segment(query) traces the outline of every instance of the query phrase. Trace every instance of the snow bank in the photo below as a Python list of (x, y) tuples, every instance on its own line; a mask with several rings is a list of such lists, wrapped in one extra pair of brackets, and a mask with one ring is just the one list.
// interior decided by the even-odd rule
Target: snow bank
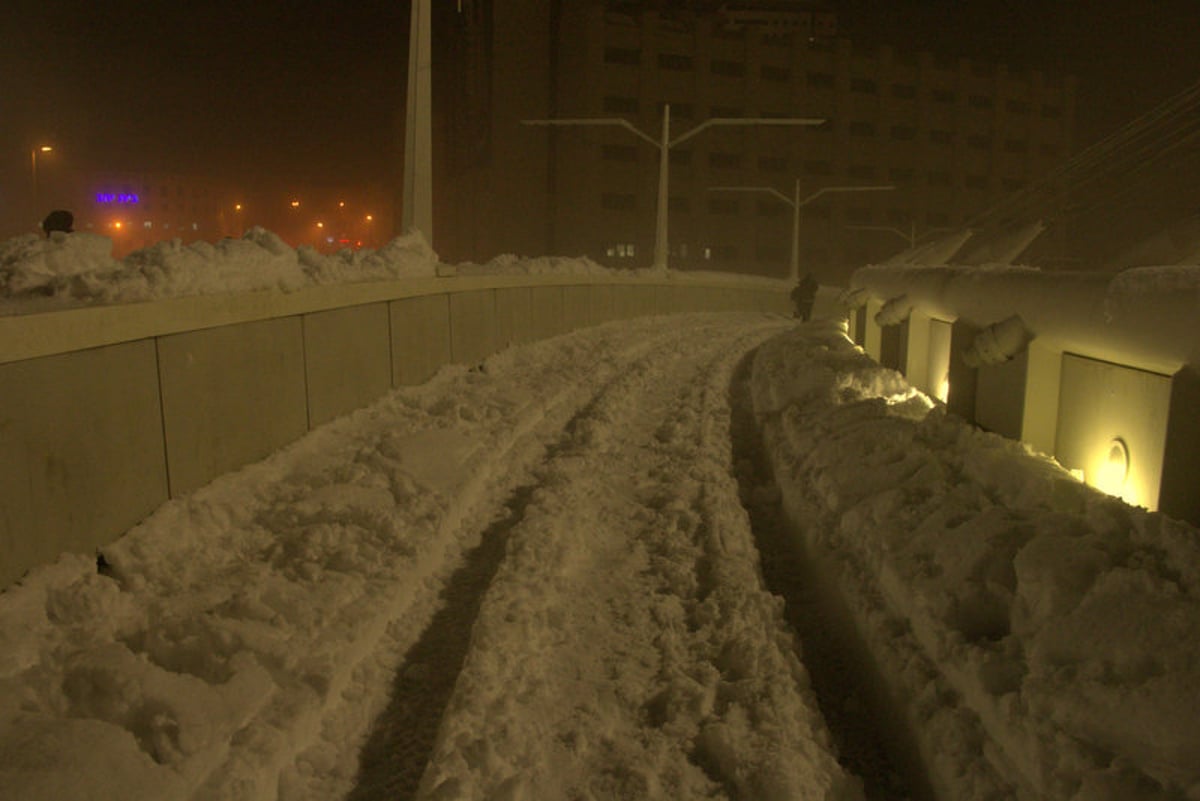
[(26, 313), (94, 303), (140, 302), (172, 297), (265, 290), (290, 291), (313, 285), (396, 279), (436, 274), (437, 257), (418, 231), (396, 238), (378, 250), (344, 250), (326, 256), (305, 245), (294, 250), (274, 234), (256, 227), (239, 239), (227, 238), (214, 243), (199, 241), (184, 245), (179, 239), (162, 241), (119, 260), (113, 259), (111, 239), (86, 232), (56, 233), (44, 239), (31, 234), (0, 242), (0, 313)]
[(935, 784), (948, 798), (1028, 797), (1066, 799), (1200, 799), (1200, 536), (1188, 525), (1129, 506), (1079, 483), (1052, 461), (1013, 442), (969, 427), (908, 386), (899, 374), (876, 365), (833, 327), (812, 326), (779, 337), (760, 348), (754, 363), (753, 393), (788, 512), (811, 553), (830, 571), (920, 745)]

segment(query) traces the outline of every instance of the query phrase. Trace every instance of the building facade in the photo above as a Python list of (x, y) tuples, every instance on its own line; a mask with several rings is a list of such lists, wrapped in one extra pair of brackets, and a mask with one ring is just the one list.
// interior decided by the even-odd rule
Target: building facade
[(438, 186), (438, 251), (449, 260), (482, 260), (502, 252), (586, 255), (611, 266), (649, 265), (653, 248), (658, 177), (658, 147), (617, 125), (527, 127), (528, 119), (623, 119), (656, 142), (661, 136), (664, 104), (669, 104), (672, 140), (714, 117), (814, 117), (828, 120), (818, 127), (710, 127), (670, 149), (669, 250), (672, 267), (787, 275), (793, 217), (789, 206), (766, 191), (721, 191), (719, 187), (772, 189), (790, 198), (798, 180), (802, 198), (829, 187), (894, 186), (890, 191), (829, 193), (801, 207), (799, 265), (828, 281), (840, 280), (853, 268), (888, 256), (941, 229), (956, 227), (1065, 160), (1073, 149), (1074, 81), (888, 47), (865, 49), (836, 36), (836, 19), (826, 12), (767, 2), (654, 4), (466, 0), (456, 22), (459, 47), (476, 55), (447, 64), (459, 83), (441, 86), (456, 113), (437, 117), (443, 129)]

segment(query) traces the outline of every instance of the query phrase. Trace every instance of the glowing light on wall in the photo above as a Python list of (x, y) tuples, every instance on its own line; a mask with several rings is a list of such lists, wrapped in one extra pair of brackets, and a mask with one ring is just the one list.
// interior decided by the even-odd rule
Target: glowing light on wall
[(1089, 483), (1108, 494), (1124, 498), (1132, 503), (1134, 499), (1126, 497), (1126, 484), (1129, 472), (1130, 461), (1128, 448), (1123, 439), (1117, 438), (1111, 440), (1104, 452), (1097, 459), (1090, 475), (1092, 479)]

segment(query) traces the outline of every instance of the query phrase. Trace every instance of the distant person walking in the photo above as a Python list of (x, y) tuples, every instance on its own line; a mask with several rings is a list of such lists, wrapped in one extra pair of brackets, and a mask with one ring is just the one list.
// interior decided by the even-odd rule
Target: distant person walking
[(50, 212), (44, 219), (40, 225), (48, 238), (55, 230), (67, 233), (73, 232), (73, 224), (74, 220), (73, 215), (70, 211), (58, 209)]
[(794, 316), (804, 321), (808, 321), (811, 317), (816, 296), (819, 285), (811, 273), (806, 273), (789, 295), (794, 305)]

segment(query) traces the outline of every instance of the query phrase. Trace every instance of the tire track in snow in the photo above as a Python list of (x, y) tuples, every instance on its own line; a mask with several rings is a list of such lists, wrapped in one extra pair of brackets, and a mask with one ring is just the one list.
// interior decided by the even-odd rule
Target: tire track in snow
[[(464, 555), (463, 564), (446, 580), (438, 596), (439, 605), (415, 643), (405, 652), (394, 682), (388, 707), (377, 716), (369, 739), (360, 754), (358, 778), (346, 801), (374, 801), (381, 798), (403, 799), (412, 797), (427, 763), (442, 714), (453, 689), (468, 648), (471, 630), (485, 593), (503, 558), (509, 532), (521, 522), (537, 485), (524, 484), (511, 491), (500, 512), (479, 535), (479, 543)], [(617, 384), (626, 379), (623, 371), (597, 382), (591, 396), (565, 424), (558, 440), (546, 447), (540, 458), (542, 462), (552, 460), (573, 439), (577, 427)], [(655, 349), (665, 337), (654, 337), (625, 352), (624, 358), (633, 357), (627, 368), (631, 372), (645, 371), (659, 355)], [(529, 470), (510, 464), (494, 472), (505, 479), (491, 494), (496, 494)], [(505, 461), (508, 451), (497, 455), (496, 464)]]
[(803, 557), (801, 539), (791, 534), (780, 505), (779, 491), (764, 454), (749, 392), (749, 379), (753, 352), (740, 363), (731, 388), (731, 406), (733, 410), (733, 449), (743, 501), (750, 514), (755, 538), (762, 555), (762, 572), (768, 587), (786, 600), (785, 617), (803, 642), (803, 661), (811, 676), (816, 699), (837, 745), (840, 763), (863, 780), (867, 801), (904, 801), (934, 797), (920, 767), (920, 759), (903, 730), (903, 724), (893, 716), (870, 666), (870, 655), (856, 643), (845, 627), (854, 626), (850, 616), (838, 607), (834, 595)]
[(776, 599), (760, 589), (755, 551), (729, 462), (727, 388), (732, 367), (744, 352), (776, 330), (779, 325), (745, 328), (682, 331), (678, 341), (626, 372), (574, 420), (563, 447), (544, 464), (522, 521), (511, 529), (505, 558), (488, 590), (418, 798), (562, 797), (717, 798), (854, 798), (856, 792), (829, 753), (827, 734), (809, 699), (806, 675), (796, 658)]

